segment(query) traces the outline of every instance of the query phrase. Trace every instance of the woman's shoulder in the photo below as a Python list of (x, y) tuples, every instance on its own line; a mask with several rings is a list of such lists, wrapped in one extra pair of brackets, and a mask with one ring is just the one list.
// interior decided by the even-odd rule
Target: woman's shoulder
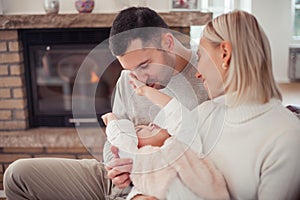
[(284, 106), (282, 105), (281, 101), (274, 99), (270, 100), (272, 101), (274, 105), (273, 108), (272, 117), (274, 120), (274, 124), (280, 124), (283, 129), (283, 132), (287, 132), (285, 130), (293, 131), (294, 130), (300, 134), (300, 121), (295, 114), (288, 109)]
[(278, 162), (282, 162), (286, 164), (283, 165), (288, 165), (292, 166), (295, 165), (300, 166), (299, 154), (300, 138), (300, 128), (292, 127), (288, 127), (272, 135), (274, 137), (269, 137), (264, 147), (260, 153), (260, 155), (258, 161), (260, 161), (261, 165), (267, 167), (273, 165), (276, 160), (278, 161), (276, 165), (280, 165), (279, 164)]
[(269, 151), (273, 151), (278, 150), (277, 155), (284, 155), (288, 152), (292, 153), (293, 152), (298, 154), (300, 143), (300, 121), (293, 113), (283, 106), (279, 100), (272, 100), (273, 106), (271, 112), (269, 112), (269, 120), (265, 124), (267, 127), (268, 133), (266, 133), (267, 137), (266, 143), (265, 150)]

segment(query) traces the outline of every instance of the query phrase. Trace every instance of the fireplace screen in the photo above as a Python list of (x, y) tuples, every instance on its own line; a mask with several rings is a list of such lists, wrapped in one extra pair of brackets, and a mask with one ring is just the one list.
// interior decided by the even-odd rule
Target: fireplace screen
[[(87, 112), (82, 118), (82, 121), (74, 121), (72, 114), (72, 101), (75, 97), (77, 101), (82, 102), (79, 109), (84, 110), (88, 104), (95, 102), (95, 108), (96, 112), (99, 117), (104, 113), (111, 111), (111, 97), (117, 80), (120, 74), (121, 67), (117, 60), (114, 61), (107, 66), (100, 66), (102, 62), (98, 62), (112, 56), (108, 49), (99, 49), (91, 55), (89, 54), (95, 47), (100, 42), (101, 38), (94, 44), (90, 42), (74, 40), (77, 42), (71, 43), (68, 38), (63, 41), (56, 40), (51, 42), (51, 36), (49, 40), (43, 44), (38, 44), (43, 42), (31, 42), (25, 50), (27, 55), (28, 72), (25, 77), (30, 80), (27, 85), (29, 95), (31, 126), (72, 126), (76, 123), (91, 122), (98, 123), (98, 119), (90, 119)], [(72, 97), (74, 84), (78, 71), (84, 62), (84, 74), (79, 77), (81, 78), (76, 80), (77, 86), (76, 94)], [(78, 37), (78, 34), (84, 35), (78, 29), (74, 32), (65, 32), (71, 37)], [(53, 35), (57, 34), (58, 31), (61, 35), (61, 30), (57, 30)], [(98, 34), (102, 32), (94, 32)]]

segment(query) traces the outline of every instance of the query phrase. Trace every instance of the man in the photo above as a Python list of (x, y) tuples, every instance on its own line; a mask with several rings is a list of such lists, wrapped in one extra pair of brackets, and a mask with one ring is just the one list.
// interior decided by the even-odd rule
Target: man
[[(133, 73), (138, 79), (148, 85), (164, 92), (179, 99), (187, 108), (192, 109), (209, 98), (201, 82), (195, 78), (196, 69), (195, 69), (197, 57), (188, 49), (175, 39), (171, 31), (166, 24), (157, 13), (147, 8), (129, 8), (121, 11), (114, 21), (110, 35), (110, 48), (112, 52), (117, 58), (124, 69), (118, 81), (113, 106), (113, 113), (119, 118), (126, 118), (136, 124), (149, 124), (155, 117), (159, 110), (157, 105), (153, 105), (146, 97), (137, 96), (132, 88), (129, 84), (129, 73)], [(112, 192), (118, 196), (126, 195), (130, 190), (130, 170), (132, 165), (131, 160), (123, 159), (113, 155), (110, 151), (110, 144), (106, 142), (104, 150), (104, 161), (107, 162), (114, 160), (113, 165), (108, 168), (108, 175), (115, 187)], [(117, 154), (115, 147), (114, 154)], [(122, 167), (122, 171), (117, 169)]]
[[(147, 8), (129, 8), (120, 12), (116, 18), (111, 29), (110, 48), (121, 64), (124, 69), (117, 83), (113, 107), (113, 111), (119, 118), (128, 118), (136, 124), (148, 124), (155, 116), (159, 109), (143, 97), (136, 96), (128, 82), (128, 73), (132, 72), (141, 81), (168, 94), (177, 98), (187, 107), (191, 109), (209, 98), (201, 82), (195, 78), (196, 70), (191, 63), (196, 64), (196, 55), (181, 45), (175, 38), (165, 23), (156, 12)], [(103, 164), (93, 159), (78, 160), (55, 158), (22, 159), (15, 162), (6, 170), (4, 178), (4, 188), (8, 199), (85, 199), (124, 199), (131, 190), (129, 176), (132, 165), (132, 160), (127, 158), (119, 158), (117, 149), (106, 142), (104, 150), (104, 161), (109, 165), (105, 168)], [(133, 199), (151, 199), (151, 197), (142, 196), (137, 192)]]

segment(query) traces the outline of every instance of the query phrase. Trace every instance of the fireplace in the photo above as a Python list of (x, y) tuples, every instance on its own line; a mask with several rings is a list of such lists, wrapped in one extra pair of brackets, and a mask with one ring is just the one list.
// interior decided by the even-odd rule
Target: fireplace
[[(70, 109), (71, 102), (68, 94), (73, 92), (72, 77), (57, 72), (57, 68), (48, 71), (41, 67), (43, 63), (54, 63), (77, 69), (75, 65), (70, 64), (70, 60), (76, 59), (71, 55), (76, 55), (77, 63), (81, 62), (83, 55), (78, 55), (75, 49), (80, 48), (82, 54), (108, 37), (108, 32), (117, 13), (91, 13), (87, 14), (27, 15), (0, 15), (0, 131), (26, 130), (26, 129), (37, 126), (73, 126), (72, 122), (72, 115)], [(212, 13), (194, 12), (175, 12), (159, 13), (171, 28), (179, 32), (189, 35), (191, 25), (202, 25), (208, 22), (212, 17)], [(108, 69), (107, 75), (102, 76), (111, 81), (101, 82), (101, 77), (97, 87), (107, 88), (105, 89), (96, 88), (98, 93), (93, 96), (96, 101), (97, 110), (100, 112), (100, 98), (103, 93), (110, 94), (115, 81), (115, 76), (110, 77), (111, 74), (118, 74), (120, 69), (119, 63), (116, 61), (111, 64), (116, 66)], [(91, 93), (84, 88), (89, 88), (84, 84), (91, 84), (84, 81), (77, 90), (82, 92), (80, 96), (88, 97)], [(69, 52), (61, 62), (57, 61), (61, 51), (65, 52)], [(97, 80), (97, 71), (89, 75), (83, 80), (90, 79)], [(83, 116), (81, 121), (96, 121), (90, 116)], [(26, 34), (34, 36), (28, 42), (24, 39)], [(29, 53), (29, 48), (26, 43), (34, 46), (30, 48), (36, 53)], [(44, 55), (44, 59), (34, 57), (39, 54)], [(106, 86), (109, 82), (111, 86), (109, 90)], [(63, 68), (65, 73), (71, 69)], [(100, 54), (108, 56), (106, 51)], [(102, 66), (97, 61), (98, 66), (101, 70)], [(30, 61), (30, 55), (35, 58)], [(38, 63), (34, 69), (34, 62)], [(46, 107), (47, 102), (52, 104)], [(83, 123), (77, 121), (82, 127)], [(85, 105), (81, 105), (83, 110)], [(96, 59), (92, 59), (91, 63)], [(51, 100), (47, 97), (51, 96)]]
[[(91, 51), (99, 44), (109, 37), (109, 28), (74, 29), (25, 29), (19, 31), (19, 36), (23, 42), (23, 48), (27, 97), (28, 104), (29, 122), (30, 127), (50, 126), (59, 127), (66, 127), (88, 123), (99, 123), (103, 125), (100, 116), (105, 113), (111, 111), (111, 97), (114, 87), (122, 69), (118, 61), (113, 58), (108, 48), (97, 48), (97, 53), (90, 54)], [(80, 109), (84, 110), (88, 104), (95, 102), (95, 110), (98, 118), (93, 118), (93, 113), (86, 113), (73, 119), (72, 110), (72, 101), (83, 102), (78, 105)], [(77, 74), (83, 62), (85, 66), (84, 74), (78, 78)], [(115, 60), (107, 66), (101, 66), (102, 60)], [(77, 87), (76, 94), (73, 93), (73, 88), (77, 76)]]

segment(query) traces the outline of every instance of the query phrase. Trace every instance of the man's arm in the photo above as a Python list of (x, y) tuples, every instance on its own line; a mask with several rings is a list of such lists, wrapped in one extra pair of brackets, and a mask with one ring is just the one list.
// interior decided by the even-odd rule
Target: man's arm
[[(116, 84), (116, 88), (112, 98), (113, 100), (113, 113), (120, 119), (128, 119), (127, 115), (126, 114), (126, 107), (124, 104), (124, 99), (122, 99), (121, 91), (123, 90), (123, 85), (125, 81), (126, 74), (125, 71), (122, 71), (121, 75), (118, 80)], [(112, 152), (111, 151), (111, 146), (110, 142), (106, 141), (104, 145), (103, 152), (103, 161), (107, 163), (108, 162), (113, 159), (114, 159), (114, 156)]]

